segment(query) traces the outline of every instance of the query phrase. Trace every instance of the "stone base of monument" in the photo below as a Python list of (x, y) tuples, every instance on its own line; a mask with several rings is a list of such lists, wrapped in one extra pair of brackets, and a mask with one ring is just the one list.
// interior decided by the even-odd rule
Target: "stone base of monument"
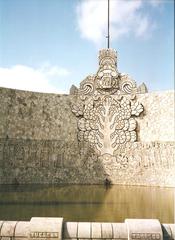
[(96, 240), (99, 239), (103, 239), (134, 240), (138, 239), (145, 240), (165, 240), (171, 240), (175, 239), (175, 224), (162, 224), (156, 219), (126, 219), (124, 223), (111, 223), (89, 222), (64, 222), (62, 218), (43, 218), (34, 217), (29, 222), (15, 221), (0, 221), (0, 239), (3, 240), (27, 240), (25, 239), (36, 240), (38, 239), (43, 240), (66, 240), (70, 239), (74, 240), (79, 239), (92, 239)]

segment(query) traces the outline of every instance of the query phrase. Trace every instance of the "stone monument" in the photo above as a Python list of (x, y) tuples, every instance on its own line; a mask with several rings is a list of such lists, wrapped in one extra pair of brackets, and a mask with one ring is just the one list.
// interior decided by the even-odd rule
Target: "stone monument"
[[(77, 96), (76, 103), (72, 105), (72, 112), (77, 116), (78, 132), (78, 141), (81, 143), (87, 142), (90, 148), (94, 149), (94, 152), (104, 163), (111, 162), (115, 163), (119, 165), (127, 164), (127, 157), (123, 151), (128, 143), (134, 143), (137, 139), (137, 123), (136, 119), (144, 110), (143, 105), (137, 101), (136, 95), (140, 90), (141, 88), (137, 86), (135, 81), (128, 75), (119, 73), (117, 66), (117, 54), (115, 50), (111, 49), (104, 49), (99, 51), (99, 68), (96, 74), (88, 77), (80, 83), (80, 88), (73, 94)], [(120, 155), (120, 160), (118, 159)]]

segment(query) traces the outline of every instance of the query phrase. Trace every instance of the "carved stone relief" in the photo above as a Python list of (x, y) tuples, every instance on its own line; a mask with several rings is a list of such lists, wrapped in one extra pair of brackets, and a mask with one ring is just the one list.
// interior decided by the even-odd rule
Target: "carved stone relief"
[(96, 149), (99, 155), (102, 155), (106, 153), (113, 155), (115, 151), (119, 148), (119, 146), (128, 142), (132, 142), (136, 141), (136, 121), (134, 117), (138, 116), (143, 110), (143, 106), (129, 97), (123, 96), (105, 96), (107, 95), (95, 97), (91, 96), (83, 100), (79, 99), (78, 105), (73, 105), (72, 110), (78, 118), (78, 130), (79, 128), (78, 137), (79, 141), (85, 141), (89, 142), (90, 146)]
[[(117, 69), (117, 55), (115, 51), (111, 49), (105, 49), (100, 51), (99, 60), (99, 68), (96, 75), (89, 76), (80, 83), (80, 87), (76, 93), (77, 99), (76, 103), (72, 105), (72, 112), (77, 116), (78, 130), (78, 138), (79, 142), (88, 142), (90, 147), (93, 148), (98, 156), (104, 156), (104, 160), (110, 156), (113, 157), (119, 153), (124, 145), (130, 142), (135, 142), (137, 139), (137, 133), (136, 131), (137, 123), (135, 118), (138, 117), (143, 110), (143, 105), (137, 102), (136, 95), (138, 89), (134, 80), (130, 79), (129, 75), (119, 73)], [(124, 155), (121, 159), (125, 159)]]

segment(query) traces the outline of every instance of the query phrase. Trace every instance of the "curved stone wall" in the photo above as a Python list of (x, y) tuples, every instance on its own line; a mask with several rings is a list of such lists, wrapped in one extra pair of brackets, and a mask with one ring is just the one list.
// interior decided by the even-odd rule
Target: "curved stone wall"
[(175, 240), (175, 224), (160, 224), (159, 220), (153, 219), (126, 219), (124, 223), (109, 223), (87, 222), (63, 222), (63, 218), (33, 218), (28, 222), (4, 221), (0, 221), (0, 236), (2, 240), (12, 239), (17, 240), (33, 239), (37, 240), (38, 239), (51, 240), (72, 239), (76, 240), (81, 239), (109, 239), (128, 240), (132, 239), (134, 240), (138, 239), (153, 240)]
[(79, 142), (77, 135), (77, 119), (72, 110), (72, 103), (76, 103), (76, 95), (63, 95), (39, 93), (0, 88), (0, 183), (62, 183), (103, 184), (105, 179), (108, 179), (115, 184), (152, 185), (163, 186), (175, 186), (175, 164), (174, 123), (174, 92), (172, 91), (138, 94), (137, 99), (144, 107), (144, 111), (137, 119), (138, 124), (136, 129), (138, 138), (136, 142), (126, 144), (121, 153), (118, 154), (112, 158), (108, 158), (108, 155), (102, 158), (95, 154), (93, 149), (89, 148), (88, 144)]

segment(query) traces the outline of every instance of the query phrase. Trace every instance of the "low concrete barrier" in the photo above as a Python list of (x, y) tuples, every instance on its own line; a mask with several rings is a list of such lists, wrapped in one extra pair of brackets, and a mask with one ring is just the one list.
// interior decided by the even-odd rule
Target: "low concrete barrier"
[(29, 222), (15, 221), (0, 221), (0, 240), (28, 240), (26, 239), (35, 240), (71, 240), (69, 239), (76, 240), (76, 239), (83, 240), (92, 239), (96, 240), (100, 239), (121, 240), (138, 240), (136, 239), (145, 240), (175, 240), (175, 224), (162, 224), (156, 219), (126, 219), (124, 223), (111, 223), (89, 222), (64, 222), (62, 218), (43, 218), (34, 217)]

